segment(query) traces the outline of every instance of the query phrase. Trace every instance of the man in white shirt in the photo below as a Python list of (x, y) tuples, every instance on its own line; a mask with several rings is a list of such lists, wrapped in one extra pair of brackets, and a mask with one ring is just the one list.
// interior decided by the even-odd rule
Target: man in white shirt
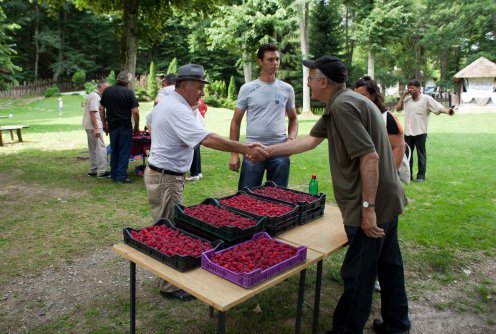
[(441, 113), (445, 113), (451, 116), (455, 114), (452, 108), (446, 108), (430, 96), (421, 93), (421, 83), (417, 80), (413, 80), (407, 83), (407, 88), (403, 93), (396, 106), (396, 111), (400, 112), (404, 109), (405, 126), (404, 128), (405, 142), (411, 149), (412, 157), (410, 160), (411, 179), (413, 180), (413, 151), (417, 148), (418, 166), (418, 170), (415, 182), (424, 182), (425, 180), (427, 155), (426, 157), (426, 146), (427, 132), (429, 120), (429, 116), (431, 112), (437, 115)]
[(90, 169), (87, 175), (89, 176), (101, 178), (106, 178), (110, 176), (110, 174), (107, 170), (107, 152), (105, 143), (103, 137), (103, 126), (99, 111), (101, 95), (108, 86), (107, 81), (101, 80), (98, 84), (96, 89), (88, 95), (85, 106), (85, 111), (83, 117), (83, 127), (86, 131), (88, 144), (89, 154)]
[[(175, 211), (175, 206), (182, 203), (182, 194), (185, 180), (184, 175), (190, 169), (193, 158), (193, 153), (196, 146), (201, 145), (221, 151), (242, 153), (255, 161), (259, 161), (267, 158), (267, 153), (262, 146), (256, 143), (250, 144), (243, 144), (220, 136), (207, 130), (200, 120), (196, 118), (193, 107), (198, 105), (199, 100), (204, 94), (204, 84), (209, 84), (204, 79), (204, 71), (201, 65), (190, 64), (179, 67), (175, 91), (162, 98), (152, 111), (147, 116), (147, 122), (150, 126), (151, 142), (150, 154), (144, 176), (144, 180), (154, 222), (162, 218), (173, 220)], [(184, 301), (191, 300), (191, 295), (166, 282), (161, 280), (160, 293), (166, 297), (179, 299)]]

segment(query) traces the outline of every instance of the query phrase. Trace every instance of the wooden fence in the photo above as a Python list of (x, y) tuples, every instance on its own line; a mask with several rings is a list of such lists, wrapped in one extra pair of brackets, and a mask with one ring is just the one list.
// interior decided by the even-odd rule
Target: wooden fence
[[(34, 95), (44, 95), (45, 91), (50, 87), (56, 85), (61, 92), (69, 92), (74, 90), (71, 79), (69, 78), (64, 78), (56, 81), (49, 79), (45, 79), (37, 80), (30, 82), (24, 82), (23, 84), (15, 86), (11, 85), (5, 90), (0, 92), (0, 98), (17, 98), (25, 96)], [(98, 74), (92, 74), (86, 76), (86, 81), (102, 78), (105, 76)]]

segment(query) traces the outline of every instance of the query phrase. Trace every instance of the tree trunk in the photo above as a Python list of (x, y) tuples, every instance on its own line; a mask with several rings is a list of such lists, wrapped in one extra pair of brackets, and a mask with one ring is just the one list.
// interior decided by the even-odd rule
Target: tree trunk
[(441, 73), (440, 78), (441, 81), (445, 82), (447, 81), (448, 73), (448, 66), (449, 52), (447, 52), (444, 48), (441, 52), (440, 57), (441, 55), (440, 64), (440, 69)]
[[(123, 0), (123, 30), (121, 50), (121, 70), (128, 70), (135, 78), (138, 43), (138, 16), (139, 0)], [(134, 87), (134, 79), (131, 86)]]
[[(308, 27), (309, 2), (307, 2), (304, 4), (302, 16), (300, 22), (300, 40), (302, 56), (302, 59), (307, 59), (309, 52)], [(309, 69), (302, 65), (303, 73), (303, 98), (302, 113), (312, 114), (311, 110), (310, 99), (310, 90), (307, 84), (308, 80), (309, 73)]]
[(368, 75), (373, 79), (375, 79), (375, 51), (374, 47), (370, 46), (368, 50)]
[(39, 6), (37, 2), (35, 2), (35, 23), (34, 32), (35, 40), (34, 38), (35, 46), (35, 57), (34, 72), (34, 76), (35, 82), (38, 78), (38, 74), (39, 54), (39, 48), (40, 50), (39, 43)]
[(252, 75), (252, 66), (249, 55), (248, 54), (246, 50), (245, 46), (243, 46), (243, 70), (245, 83), (251, 81)]
[(62, 5), (59, 9), (58, 31), (59, 39), (60, 43), (57, 56), (57, 63), (59, 64), (56, 68), (53, 74), (53, 81), (57, 82), (59, 79), (60, 75), (62, 71), (62, 67), (64, 56), (64, 39), (63, 26), (65, 26), (64, 22), (66, 17), (66, 11), (64, 11)]
[(421, 63), (422, 65), (421, 57), (422, 53), (420, 43), (420, 36), (417, 34), (414, 35), (415, 43), (414, 41), (415, 49), (415, 79), (420, 80), (422, 80)]

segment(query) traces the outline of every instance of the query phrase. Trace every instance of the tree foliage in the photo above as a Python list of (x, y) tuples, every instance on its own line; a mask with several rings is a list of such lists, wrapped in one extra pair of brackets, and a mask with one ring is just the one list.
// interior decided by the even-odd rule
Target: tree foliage
[(13, 45), (11, 44), (12, 38), (9, 34), (11, 32), (15, 29), (19, 28), (18, 24), (8, 23), (6, 14), (4, 12), (2, 7), (0, 5), (0, 90), (6, 89), (6, 84), (13, 81), (15, 72), (21, 70), (21, 68), (17, 66), (12, 62), (12, 58), (16, 53)]
[(148, 77), (148, 87), (147, 91), (149, 96), (153, 99), (156, 95), (157, 97), (158, 87), (158, 82), (157, 84), (155, 65), (153, 61), (150, 64), (149, 72)]

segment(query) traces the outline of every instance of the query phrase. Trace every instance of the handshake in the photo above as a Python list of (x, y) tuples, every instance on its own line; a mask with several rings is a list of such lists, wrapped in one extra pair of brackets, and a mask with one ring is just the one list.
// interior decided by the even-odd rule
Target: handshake
[(259, 143), (251, 143), (246, 145), (248, 146), (248, 147), (245, 154), (245, 157), (249, 159), (250, 161), (255, 162), (259, 162), (267, 159), (270, 155), (268, 151), (267, 152), (267, 147)]

